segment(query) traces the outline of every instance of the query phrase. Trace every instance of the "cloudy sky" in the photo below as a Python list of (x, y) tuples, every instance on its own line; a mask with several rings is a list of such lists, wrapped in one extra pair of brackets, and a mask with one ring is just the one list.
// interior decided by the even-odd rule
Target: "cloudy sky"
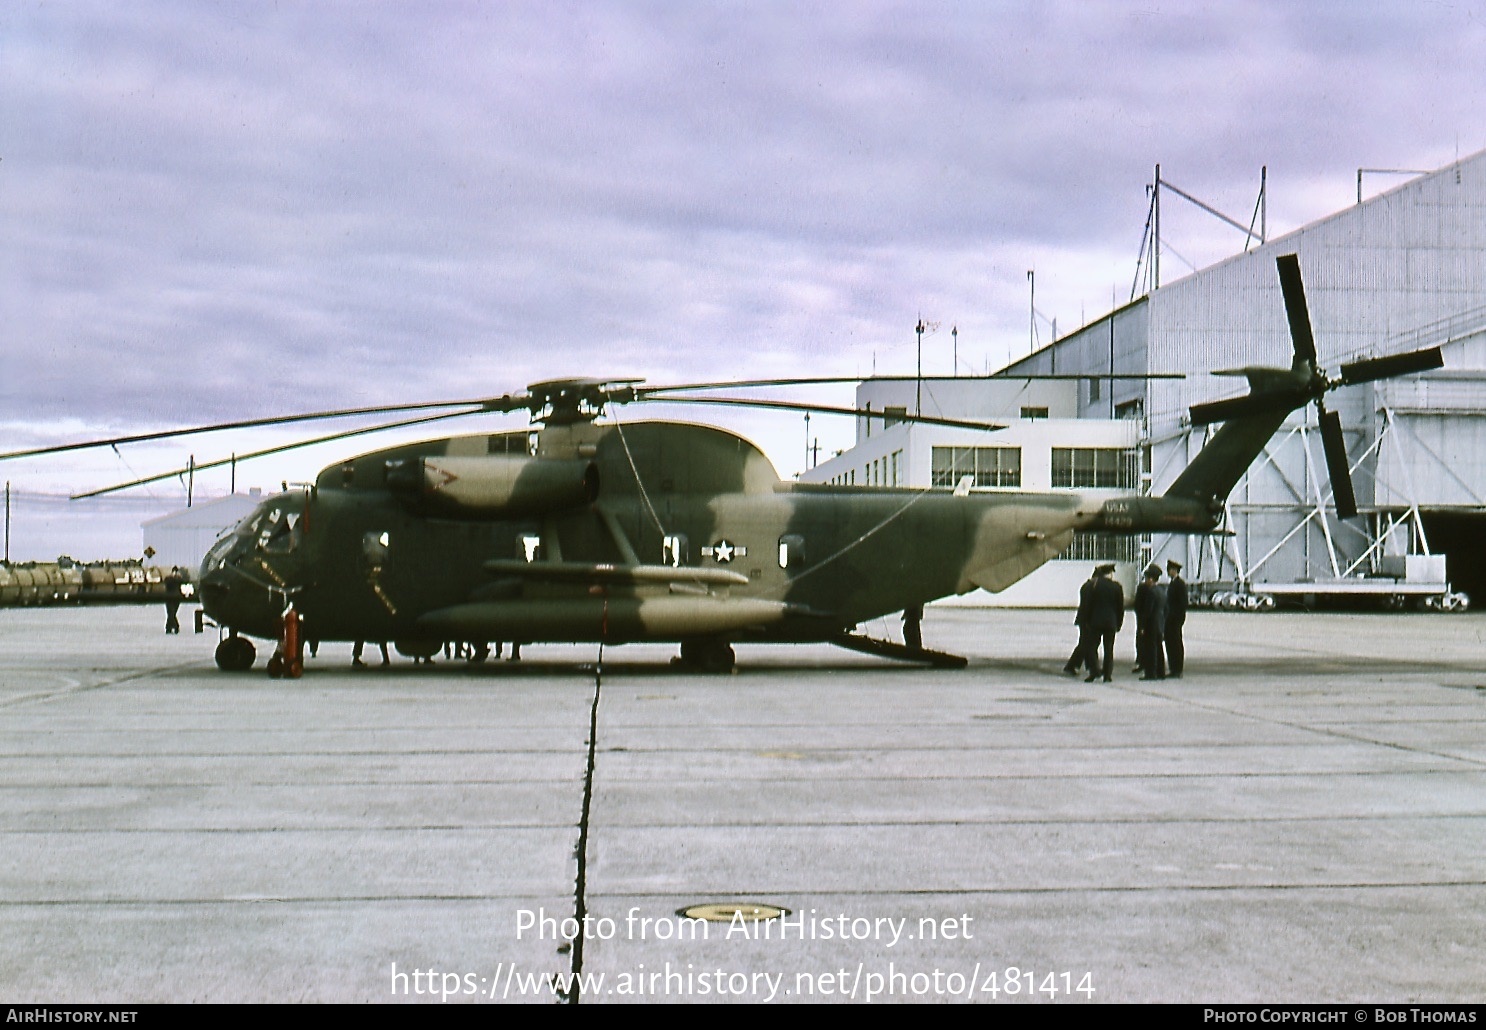
[[(1247, 223), (1267, 165), (1269, 234), (1278, 235), (1355, 201), (1357, 168), (1431, 169), (1486, 147), (1486, 2), (962, 3), (440, 3), (25, 0), (0, 6), (0, 325), (0, 450), (95, 436), (323, 408), (501, 394), (555, 376), (635, 376), (658, 382), (800, 374), (913, 373), (915, 321), (939, 325), (925, 343), (925, 371), (949, 374), (955, 325), (961, 371), (985, 372), (1029, 348), (1029, 269), (1036, 269), (1037, 334), (1068, 331), (1130, 297), (1155, 164), (1171, 183)], [(0, 467), (19, 494), (65, 493), (250, 449), (278, 436), (202, 439)], [(1163, 205), (1166, 280), (1241, 249), (1241, 233), (1174, 200)], [(797, 415), (717, 416), (761, 441), (786, 476), (803, 464), (805, 431)], [(361, 440), (239, 469), (238, 482), (276, 485), (371, 444)], [(812, 420), (825, 450), (850, 443), (847, 420)], [(174, 504), (182, 491), (172, 482), (149, 489), (140, 504)], [(200, 492), (225, 492), (227, 475), (202, 475)], [(1401, 180), (1370, 172), (1368, 194)], [(792, 397), (844, 403), (847, 392)], [(519, 427), (515, 417), (465, 427)], [(667, 413), (635, 407), (623, 419)]]

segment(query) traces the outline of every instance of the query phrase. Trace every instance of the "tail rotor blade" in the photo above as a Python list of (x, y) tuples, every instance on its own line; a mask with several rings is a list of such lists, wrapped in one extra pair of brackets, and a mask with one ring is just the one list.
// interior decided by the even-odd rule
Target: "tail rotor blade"
[(1320, 426), (1324, 452), (1333, 494), (1333, 498), (1338, 517), (1348, 519), (1357, 515), (1357, 509), (1340, 417), (1337, 412), (1323, 409), (1320, 414)]
[(1296, 358), (1315, 365), (1317, 356), (1297, 255), (1280, 255), (1276, 260), (1287, 317)]
[(1433, 347), (1374, 359), (1369, 359), (1342, 365), (1340, 369), (1341, 384), (1352, 385), (1382, 379), (1419, 373), (1444, 367), (1440, 347)]

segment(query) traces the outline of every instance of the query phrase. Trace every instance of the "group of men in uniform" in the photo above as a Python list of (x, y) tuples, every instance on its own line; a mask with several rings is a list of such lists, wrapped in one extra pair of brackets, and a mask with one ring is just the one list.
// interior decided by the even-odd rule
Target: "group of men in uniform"
[[(1146, 569), (1134, 597), (1137, 663), (1134, 671), (1147, 680), (1182, 677), (1184, 665), (1183, 629), (1188, 607), (1187, 585), (1181, 577), (1181, 563), (1173, 559), (1167, 562), (1168, 584), (1161, 583), (1161, 569), (1153, 564)], [(1078, 644), (1062, 671), (1069, 675), (1077, 675), (1081, 667), (1088, 670), (1085, 682), (1112, 681), (1114, 638), (1123, 624), (1124, 598), (1122, 586), (1113, 579), (1114, 563), (1097, 565), (1090, 579), (1081, 587), (1079, 607), (1075, 622), (1080, 631)]]

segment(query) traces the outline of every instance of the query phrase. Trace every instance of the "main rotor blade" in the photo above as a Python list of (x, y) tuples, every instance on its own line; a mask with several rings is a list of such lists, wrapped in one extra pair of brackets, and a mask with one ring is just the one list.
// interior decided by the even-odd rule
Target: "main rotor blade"
[(71, 495), (70, 500), (85, 499), (177, 477), (191, 472), (195, 472), (320, 444), (383, 431), (414, 426), (483, 412), (481, 408), (468, 411), (444, 413), (346, 431), (268, 448), (244, 454), (237, 454), (225, 459), (219, 459), (87, 492)]
[(1279, 390), (1262, 393), (1252, 393), (1237, 397), (1194, 405), (1190, 409), (1191, 424), (1200, 425), (1226, 421), (1245, 416), (1267, 413), (1278, 410), (1293, 410), (1308, 400), (1305, 394), (1298, 390)]
[(1336, 510), (1339, 518), (1348, 519), (1358, 514), (1340, 417), (1337, 412), (1322, 409), (1320, 413), (1320, 427), (1324, 452)]
[(842, 384), (873, 382), (981, 382), (993, 380), (1023, 381), (1032, 380), (1073, 381), (1090, 379), (1113, 380), (1153, 380), (1186, 379), (1185, 373), (1114, 373), (1016, 374), (998, 372), (988, 375), (962, 376), (929, 375), (921, 376), (895, 375), (884, 376), (872, 375), (867, 376), (809, 377), (724, 381), (635, 387), (633, 392), (638, 399), (647, 399), (650, 395), (674, 392)]
[(1423, 372), (1444, 367), (1442, 353), (1439, 346), (1372, 359), (1367, 359), (1342, 365), (1339, 370), (1342, 385), (1351, 385)]
[(799, 403), (764, 399), (728, 398), (665, 397), (656, 399), (656, 403), (681, 404), (685, 403), (718, 406), (745, 407), (798, 411), (810, 413), (835, 414), (874, 418), (890, 417), (896, 421), (989, 431), (995, 431), (1007, 428), (1004, 424), (998, 424), (919, 415), (893, 413), (889, 416), (885, 411)]
[(471, 410), (452, 414), (474, 413), (478, 411), (504, 412), (527, 406), (528, 398), (507, 396), (497, 398), (437, 401), (395, 405), (383, 405), (321, 411), (243, 420), (69, 443), (0, 453), (0, 461), (173, 438), (221, 431), (272, 426), (363, 415), (376, 415), (441, 408), (464, 407)]
[(1276, 262), (1294, 350), (1296, 357), (1310, 363), (1314, 368), (1317, 357), (1297, 255), (1290, 254), (1277, 257)]

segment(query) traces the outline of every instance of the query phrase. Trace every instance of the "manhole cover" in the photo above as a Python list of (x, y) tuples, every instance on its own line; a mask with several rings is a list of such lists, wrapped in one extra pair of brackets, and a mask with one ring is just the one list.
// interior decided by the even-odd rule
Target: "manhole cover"
[(764, 921), (778, 918), (789, 913), (788, 909), (760, 903), (748, 902), (720, 902), (698, 904), (677, 910), (677, 914), (690, 919), (699, 919), (711, 922), (733, 922), (739, 920), (750, 922)]

